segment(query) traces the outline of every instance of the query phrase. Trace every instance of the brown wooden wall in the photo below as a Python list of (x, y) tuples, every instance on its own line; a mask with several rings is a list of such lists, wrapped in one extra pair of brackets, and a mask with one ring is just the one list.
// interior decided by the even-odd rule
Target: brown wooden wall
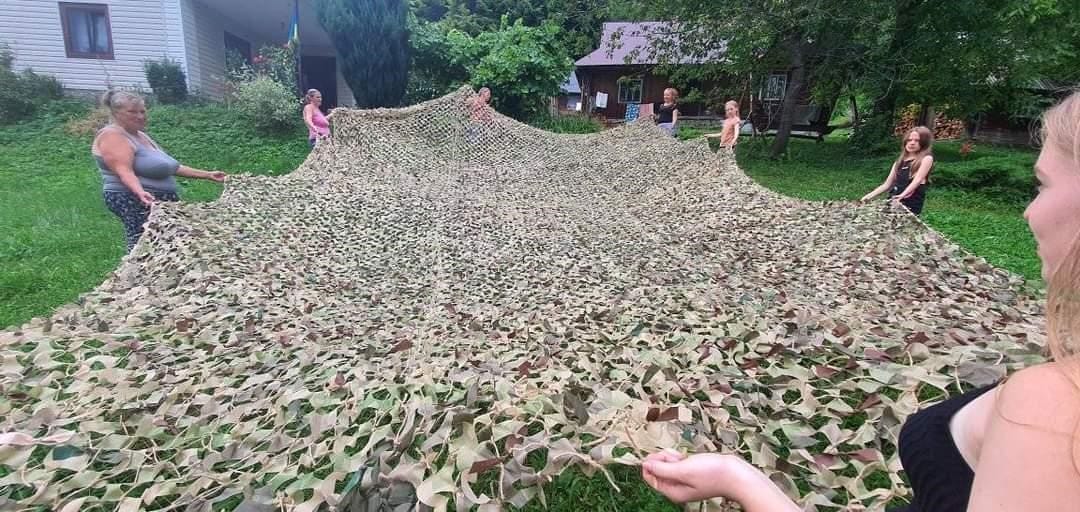
[(1037, 147), (1039, 145), (1038, 124), (1037, 120), (1022, 120), (1010, 119), (1007, 115), (996, 113), (983, 113), (973, 125), (968, 126), (969, 134), (974, 140), (986, 143), (1012, 145), (1017, 145)]
[[(619, 77), (641, 77), (643, 89), (641, 103), (654, 103), (663, 101), (663, 91), (672, 85), (666, 77), (654, 75), (641, 67), (631, 66), (621, 66), (617, 67), (583, 67), (576, 70), (582, 90), (583, 101), (589, 102), (585, 105), (591, 111), (595, 104), (595, 97), (597, 92), (604, 92), (608, 94), (608, 107), (595, 113), (609, 119), (622, 119), (625, 115), (627, 105), (618, 103)], [(702, 110), (701, 106), (690, 104), (681, 104), (679, 110), (682, 115), (699, 115)]]

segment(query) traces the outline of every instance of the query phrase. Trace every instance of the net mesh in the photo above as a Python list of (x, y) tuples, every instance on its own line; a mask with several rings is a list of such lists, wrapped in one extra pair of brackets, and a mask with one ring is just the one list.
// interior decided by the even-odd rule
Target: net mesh
[(0, 508), (20, 510), (253, 510), (403, 510), (411, 506), (489, 510), (545, 502), (551, 480), (571, 465), (591, 475), (615, 464), (636, 465), (646, 453), (660, 448), (741, 453), (806, 504), (861, 504), (875, 510), (909, 492), (897, 473), (896, 438), (904, 417), (949, 389), (992, 381), (1009, 368), (1039, 359), (1044, 329), (1040, 301), (1021, 290), (1019, 279), (973, 258), (897, 209), (791, 200), (760, 187), (703, 141), (677, 142), (645, 120), (589, 136), (546, 133), (493, 113), (477, 116), (465, 89), (440, 99), (400, 110), (335, 110), (332, 133), (295, 172), (282, 177), (237, 176), (216, 203), (156, 206), (141, 242), (106, 282), (52, 316), (0, 334)]

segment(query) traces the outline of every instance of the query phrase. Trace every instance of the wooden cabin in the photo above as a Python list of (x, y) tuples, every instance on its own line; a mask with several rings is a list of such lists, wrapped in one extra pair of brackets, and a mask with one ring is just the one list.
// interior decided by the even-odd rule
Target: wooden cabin
[[(654, 41), (671, 32), (666, 22), (608, 22), (603, 25), (602, 35), (598, 48), (576, 62), (576, 72), (581, 91), (582, 110), (610, 122), (624, 119), (628, 105), (662, 102), (664, 89), (674, 86), (667, 77), (653, 71), (660, 63), (650, 48)], [(741, 115), (753, 124), (755, 132), (766, 133), (776, 129), (790, 74), (789, 70), (774, 70), (758, 82), (762, 85), (758, 90), (747, 90), (738, 97), (730, 98), (739, 102)], [(822, 137), (827, 132), (832, 106), (816, 105), (810, 100), (809, 86), (797, 103), (795, 115), (796, 119), (794, 130), (796, 136)], [(682, 102), (679, 108), (684, 120), (715, 124), (723, 118), (723, 111), (711, 112), (705, 106)], [(678, 65), (690, 66), (721, 62), (724, 55), (718, 54), (705, 58), (680, 57)], [(737, 81), (738, 76), (697, 85), (705, 90)], [(598, 94), (607, 95), (606, 106), (598, 103)]]

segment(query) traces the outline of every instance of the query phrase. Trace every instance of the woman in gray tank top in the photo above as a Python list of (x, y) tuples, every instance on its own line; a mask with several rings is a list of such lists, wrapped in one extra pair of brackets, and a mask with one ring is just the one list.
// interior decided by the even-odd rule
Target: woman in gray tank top
[(146, 124), (146, 107), (142, 96), (124, 91), (109, 91), (102, 97), (102, 105), (110, 109), (112, 123), (99, 130), (92, 147), (92, 152), (102, 177), (104, 201), (109, 209), (120, 218), (124, 226), (128, 252), (140, 238), (154, 201), (179, 201), (176, 176), (224, 182), (227, 174), (219, 171), (209, 172), (182, 165), (162, 150), (143, 130)]

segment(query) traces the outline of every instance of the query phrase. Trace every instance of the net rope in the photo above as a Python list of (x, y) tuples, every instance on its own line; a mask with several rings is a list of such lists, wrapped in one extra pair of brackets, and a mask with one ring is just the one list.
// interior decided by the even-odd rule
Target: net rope
[(1037, 361), (1045, 339), (1041, 300), (1023, 290), (1020, 279), (974, 258), (898, 209), (793, 200), (761, 187), (703, 141), (676, 142), (646, 119), (591, 135), (553, 135), (489, 111), (490, 119), (474, 119), (471, 90), (403, 109), (334, 110), (331, 138), (320, 142), (300, 168), (285, 176), (237, 175), (215, 203), (167, 203), (156, 207), (137, 247), (102, 285), (51, 315), (0, 333), (0, 510), (218, 510), (242, 504), (248, 510), (403, 510), (413, 507), (498, 510), (547, 500), (552, 480), (568, 468), (607, 475), (613, 464), (637, 465), (645, 454), (661, 448), (741, 453), (806, 505), (857, 504), (876, 510), (909, 492), (897, 473), (896, 436), (906, 415), (949, 392), (1000, 377), (1004, 370)]

